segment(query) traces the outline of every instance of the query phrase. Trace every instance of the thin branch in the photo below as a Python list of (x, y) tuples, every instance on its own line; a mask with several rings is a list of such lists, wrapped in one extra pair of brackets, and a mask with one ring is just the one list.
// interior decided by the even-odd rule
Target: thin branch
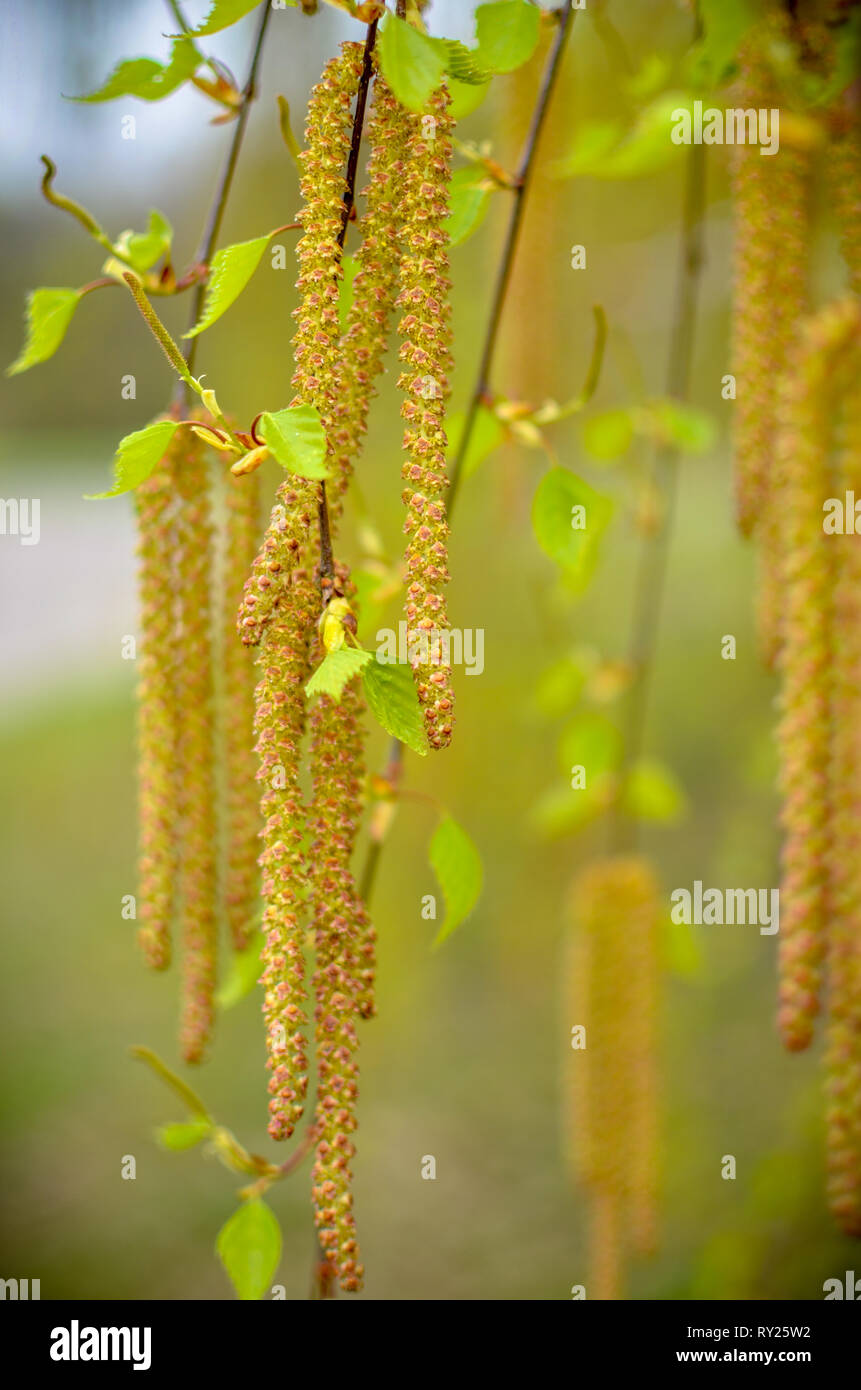
[(536, 151), (559, 72), (567, 38), (575, 16), (571, 0), (567, 0), (559, 13), (557, 33), (545, 69), (541, 87), (513, 187), (513, 202), (493, 296), (489, 321), (477, 375), (452, 471), (447, 505), (450, 518), (463, 476), (463, 470), (480, 406), (491, 390), (489, 380), (502, 317), (518, 243), (526, 197), (534, 166)]
[[(620, 784), (637, 759), (642, 748), (650, 682), (655, 655), (667, 562), (668, 547), (674, 518), (678, 476), (678, 449), (664, 446), (655, 455), (652, 480), (663, 501), (663, 512), (658, 533), (643, 536), (639, 560), (628, 659), (636, 677), (629, 699), (626, 734)], [(700, 275), (703, 263), (703, 219), (706, 181), (705, 146), (691, 145), (687, 160), (680, 244), (680, 258), (666, 382), (668, 395), (679, 402), (688, 397)], [(616, 849), (631, 848), (637, 839), (637, 821), (626, 817), (618, 799), (611, 823), (611, 840)]]
[[(345, 188), (338, 242), (339, 253), (343, 252), (347, 230), (355, 201), (355, 189), (368, 92), (373, 70), (373, 54), (379, 20), (374, 20), (368, 27), (365, 41), (362, 70), (358, 85), (350, 148), (345, 176)], [(318, 505), (318, 519), (320, 538), (320, 564), (319, 568), (321, 591), (328, 587), (324, 582), (332, 580), (334, 573), (334, 561), (331, 538), (331, 530), (325, 482), (321, 482)]]
[[(214, 253), (227, 204), (252, 102), (254, 97), (264, 41), (271, 11), (269, 0), (265, 0), (261, 7), (257, 33), (237, 119), (227, 156), (205, 226), (196, 260), (208, 266)], [(193, 328), (200, 318), (206, 289), (205, 281), (201, 280), (196, 287), (192, 300), (189, 318), (189, 329)], [(189, 372), (193, 371), (197, 348), (198, 337), (187, 340), (185, 357)], [(180, 387), (181, 395), (188, 401), (187, 387)]]

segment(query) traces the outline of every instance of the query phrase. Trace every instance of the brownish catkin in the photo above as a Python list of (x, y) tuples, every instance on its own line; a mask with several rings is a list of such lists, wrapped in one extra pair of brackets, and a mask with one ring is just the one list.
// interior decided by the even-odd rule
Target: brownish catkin
[(175, 910), (179, 820), (177, 763), (178, 741), (176, 693), (173, 568), (175, 539), (173, 521), (177, 467), (182, 445), (176, 441), (151, 475), (134, 493), (138, 533), (140, 640), (137, 661), (138, 757), (138, 823), (139, 847), (138, 886), (139, 940), (149, 964), (160, 970), (168, 967), (171, 956), (171, 928)]
[(450, 743), (454, 721), (454, 700), (447, 645), (448, 625), (444, 586), (449, 582), (445, 414), (451, 341), (447, 245), (448, 190), (451, 174), (451, 121), (448, 91), (441, 87), (430, 100), (428, 117), (409, 116), (401, 208), (403, 244), (397, 305), (402, 309), (400, 358), (405, 367), (397, 382), (405, 397), (401, 412), (406, 422), (402, 476), (405, 482), (406, 586), (405, 614), (408, 651), (430, 746), (439, 749)]
[(241, 950), (249, 943), (258, 897), (258, 844), (260, 819), (255, 777), (257, 763), (253, 746), (255, 668), (252, 655), (236, 638), (236, 613), (245, 580), (254, 560), (259, 538), (260, 476), (258, 472), (235, 478), (228, 470), (226, 477), (226, 511), (222, 624), (224, 691), (224, 749), (226, 796), (226, 857), (224, 893), (228, 925), (235, 950)]

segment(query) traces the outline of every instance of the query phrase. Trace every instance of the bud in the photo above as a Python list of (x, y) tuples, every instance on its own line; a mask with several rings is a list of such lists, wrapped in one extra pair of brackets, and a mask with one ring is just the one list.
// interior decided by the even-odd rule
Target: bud
[(231, 473), (238, 477), (253, 473), (269, 456), (269, 451), (266, 445), (255, 447), (231, 466)]

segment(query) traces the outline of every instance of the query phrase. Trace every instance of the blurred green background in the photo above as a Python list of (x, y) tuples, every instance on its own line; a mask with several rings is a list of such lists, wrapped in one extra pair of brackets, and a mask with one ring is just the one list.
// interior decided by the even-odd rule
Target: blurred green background
[[(106, 484), (115, 441), (165, 407), (171, 375), (124, 295), (115, 290), (87, 297), (55, 359), (2, 386), (2, 496), (41, 498), (41, 543), (0, 537), (1, 900), (4, 919), (2, 1277), (41, 1278), (42, 1298), (225, 1299), (233, 1296), (212, 1247), (241, 1183), (199, 1152), (168, 1155), (155, 1146), (152, 1128), (182, 1112), (126, 1049), (144, 1042), (176, 1067), (177, 978), (147, 975), (120, 902), (135, 886), (133, 663), (121, 660), (121, 637), (136, 630), (131, 502), (83, 502)], [(577, 421), (552, 432), (557, 459), (618, 500), (591, 587), (573, 596), (534, 541), (528, 511), (547, 458), (516, 444), (499, 449), (464, 486), (452, 535), (450, 622), (485, 630), (485, 674), (457, 680), (458, 724), (451, 751), (424, 761), (409, 755), (406, 786), (439, 799), (469, 831), (484, 855), (486, 890), (474, 917), (435, 954), (420, 898), (436, 890), (426, 855), (435, 812), (421, 800), (403, 803), (381, 863), (374, 910), (380, 936), (379, 1018), (362, 1030), (356, 1209), (369, 1299), (563, 1299), (587, 1277), (585, 1208), (560, 1157), (560, 1097), (571, 1027), (559, 1008), (562, 905), (576, 866), (604, 847), (600, 828), (550, 841), (535, 831), (531, 808), (565, 777), (556, 746), (566, 720), (542, 718), (533, 698), (541, 671), (582, 643), (612, 660), (626, 655), (639, 538), (630, 509), (643, 457), (604, 467), (584, 453)], [(697, 946), (686, 969), (668, 969), (663, 1035), (664, 1143), (661, 1252), (631, 1272), (631, 1298), (822, 1298), (822, 1281), (855, 1266), (857, 1249), (834, 1233), (825, 1210), (820, 1055), (785, 1056), (774, 1033), (775, 940), (747, 927), (691, 928)], [(687, 816), (644, 835), (666, 886), (775, 884), (774, 684), (758, 665), (753, 632), (753, 559), (733, 527), (722, 376), (728, 369), (729, 216), (725, 151), (709, 151), (705, 266), (693, 374), (693, 401), (716, 421), (716, 446), (683, 462), (646, 744), (674, 770), (688, 794)], [(27, 288), (82, 284), (99, 274), (100, 254), (81, 229), (39, 197), (40, 152), (58, 162), (57, 187), (87, 204), (114, 235), (158, 207), (174, 222), (178, 264), (191, 259), (231, 130), (208, 125), (212, 108), (191, 89), (155, 106), (124, 98), (104, 106), (75, 105), (61, 96), (94, 89), (121, 56), (165, 54), (171, 16), (160, 0), (34, 0), (9, 7), (2, 53), (2, 360), (16, 357)], [(570, 399), (580, 389), (591, 353), (593, 303), (605, 307), (611, 337), (593, 413), (662, 390), (676, 271), (682, 160), (638, 179), (551, 181), (547, 163), (568, 152), (580, 122), (627, 115), (624, 68), (585, 14), (578, 17), (543, 147), (495, 372), (495, 388), (516, 400)], [(221, 240), (243, 240), (292, 219), (298, 208), (297, 174), (277, 133), (275, 94), (288, 96), (297, 133), (309, 85), (341, 37), (361, 37), (361, 28), (324, 6), (313, 20), (290, 10), (273, 14), (262, 82)], [(271, 270), (267, 259), (237, 306), (202, 339), (198, 364), (228, 409), (243, 418), (289, 403), (292, 272)], [(282, 1158), (266, 1137), (265, 1049), (255, 996), (222, 1015), (212, 1060), (192, 1080), (213, 1110), (253, 1150)], [(508, 204), (497, 195), (478, 234), (453, 252), (456, 409), (471, 389)], [(391, 361), (357, 475), (364, 501), (393, 558), (400, 552), (399, 422)], [(513, 167), (540, 77), (542, 52), (521, 72), (500, 80), (458, 133)], [(690, 36), (688, 8), (666, 0), (608, 8), (629, 54), (664, 57), (669, 88)], [(270, 1194), (285, 1234), (279, 1279), (290, 1298), (307, 1296), (313, 1250), (308, 1164)], [(432, 31), (470, 39), (472, 7), (434, 0)], [(247, 61), (253, 18), (209, 43), (240, 75)], [(840, 275), (827, 225), (816, 253), (823, 284)], [(185, 327), (186, 301), (160, 304), (171, 328)], [(346, 521), (342, 553), (357, 560), (354, 511)], [(387, 740), (374, 731), (369, 766), (381, 766)], [(736, 1155), (738, 1180), (721, 1180), (722, 1155)], [(721, 638), (736, 635), (737, 660), (721, 660)], [(137, 116), (136, 140), (121, 139), (121, 116)], [(436, 1156), (437, 1181), (421, 1180), (424, 1154)], [(586, 269), (570, 268), (573, 243), (587, 248)], [(122, 1156), (136, 1156), (136, 1181), (121, 1179)], [(121, 376), (137, 378), (137, 400), (122, 399)], [(398, 621), (397, 602), (363, 634)]]

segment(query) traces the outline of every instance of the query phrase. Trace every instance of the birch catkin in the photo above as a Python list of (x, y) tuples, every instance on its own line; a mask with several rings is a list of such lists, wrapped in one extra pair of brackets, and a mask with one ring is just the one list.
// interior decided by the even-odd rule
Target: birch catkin
[(238, 478), (227, 472), (226, 529), (223, 589), (224, 732), (227, 832), (225, 898), (228, 924), (235, 949), (242, 950), (248, 943), (257, 902), (259, 813), (255, 782), (256, 762), (253, 747), (254, 694), (255, 675), (252, 655), (236, 638), (236, 611), (258, 544), (260, 492), (259, 472)]
[(621, 1284), (622, 1229), (628, 1233), (627, 1245), (649, 1251), (655, 1244), (657, 1185), (657, 1018), (659, 1007), (659, 889), (649, 862), (639, 857), (619, 857), (595, 862), (580, 873), (572, 889), (570, 904), (571, 927), (565, 969), (568, 1028), (585, 1029), (584, 1046), (573, 1045), (566, 1072), (566, 1113), (569, 1153), (576, 1175), (588, 1187), (594, 1202), (592, 1276), (597, 1297), (616, 1297)]
[(452, 120), (448, 114), (449, 96), (442, 88), (431, 99), (432, 126), (428, 132), (425, 118), (410, 116), (402, 196), (403, 250), (398, 306), (402, 308), (400, 360), (406, 365), (397, 382), (405, 397), (401, 412), (408, 425), (403, 439), (407, 457), (403, 465), (406, 548), (406, 592), (405, 613), (409, 654), (430, 745), (442, 749), (451, 741), (454, 703), (450, 667), (443, 658), (442, 636), (448, 628), (444, 586), (448, 583), (446, 497), (447, 489), (445, 415), (451, 342), (447, 245), (448, 189), (450, 174)]
[(207, 455), (198, 438), (184, 436), (185, 447), (178, 461), (177, 482), (178, 499), (176, 550), (179, 620), (176, 689), (181, 718), (181, 763), (182, 849), (180, 880), (182, 893), (183, 933), (181, 1051), (186, 1062), (201, 1062), (213, 1030), (217, 948), (216, 931), (217, 874), (214, 759), (215, 745), (211, 583), (212, 579), (212, 532)]
[(791, 1051), (805, 1048), (811, 1040), (818, 1007), (828, 908), (827, 859), (829, 828), (829, 798), (832, 554), (823, 531), (823, 503), (828, 495), (831, 397), (828, 385), (835, 352), (845, 340), (848, 322), (845, 306), (829, 307), (804, 326), (794, 374), (782, 383), (782, 425), (778, 441), (784, 526), (784, 564), (782, 582), (785, 598), (778, 739), (784, 839), (782, 857), (779, 1014), (778, 1023), (783, 1042)]
[(183, 445), (176, 442), (148, 479), (134, 492), (137, 517), (139, 570), (140, 648), (137, 656), (139, 865), (138, 869), (139, 939), (149, 964), (158, 969), (167, 968), (171, 955), (171, 928), (175, 907), (175, 885), (178, 863), (178, 785), (177, 766), (178, 716), (175, 685), (175, 596), (173, 582), (174, 544), (173, 514), (178, 459)]

